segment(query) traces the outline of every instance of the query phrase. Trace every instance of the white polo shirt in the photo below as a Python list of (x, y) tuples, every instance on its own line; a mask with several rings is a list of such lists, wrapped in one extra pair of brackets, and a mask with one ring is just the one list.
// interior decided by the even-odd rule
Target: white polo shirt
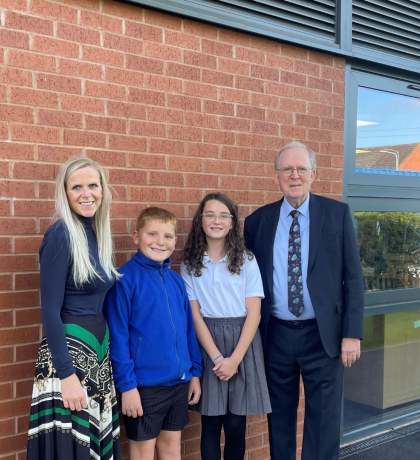
[(240, 275), (234, 274), (233, 276), (226, 268), (227, 256), (215, 263), (205, 252), (203, 259), (204, 268), (200, 277), (196, 277), (187, 273), (184, 263), (181, 264), (181, 274), (185, 282), (189, 300), (197, 300), (201, 307), (200, 312), (205, 317), (221, 318), (226, 317), (239, 317), (247, 315), (245, 304), (246, 297), (259, 297), (264, 298), (264, 292), (260, 272), (255, 257), (250, 261), (245, 254), (245, 261)]

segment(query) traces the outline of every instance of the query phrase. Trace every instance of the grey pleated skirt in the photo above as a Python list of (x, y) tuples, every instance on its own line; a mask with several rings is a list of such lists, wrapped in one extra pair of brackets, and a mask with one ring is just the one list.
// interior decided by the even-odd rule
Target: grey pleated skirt
[[(239, 366), (239, 372), (227, 381), (220, 380), (213, 371), (215, 365), (205, 350), (200, 346), (203, 358), (203, 373), (201, 379), (201, 386), (202, 394), (198, 404), (190, 406), (190, 410), (196, 411), (203, 415), (210, 416), (224, 415), (229, 411), (237, 415), (256, 415), (270, 413), (271, 408), (264, 367), (264, 359), (259, 329), (256, 334)], [(228, 318), (205, 318), (204, 320), (218, 349), (226, 357), (231, 356), (239, 340), (246, 317)]]

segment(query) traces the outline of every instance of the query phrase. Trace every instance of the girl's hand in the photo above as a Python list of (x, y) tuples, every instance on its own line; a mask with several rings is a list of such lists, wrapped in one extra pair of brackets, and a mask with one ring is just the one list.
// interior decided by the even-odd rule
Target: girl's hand
[(197, 404), (200, 398), (201, 394), (201, 388), (200, 381), (199, 377), (192, 377), (192, 378), (189, 384), (188, 399), (188, 404), (190, 405)]
[(137, 387), (133, 389), (122, 393), (122, 413), (127, 416), (135, 418), (139, 417), (143, 415), (143, 411), (140, 396)]
[(230, 357), (231, 358), (225, 358), (213, 368), (214, 371), (217, 377), (218, 377), (222, 380), (228, 381), (235, 373), (238, 373), (238, 367), (239, 363), (238, 363)]
[(85, 391), (81, 385), (80, 381), (76, 374), (72, 374), (72, 375), (66, 378), (61, 380), (61, 388), (63, 403), (64, 407), (74, 411), (74, 410), (79, 411), (88, 407), (86, 397)]

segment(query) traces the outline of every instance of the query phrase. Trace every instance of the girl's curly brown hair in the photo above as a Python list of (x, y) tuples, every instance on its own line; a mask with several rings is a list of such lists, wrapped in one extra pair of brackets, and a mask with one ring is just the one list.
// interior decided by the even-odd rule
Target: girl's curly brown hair
[(243, 265), (245, 261), (245, 253), (250, 261), (254, 258), (253, 254), (246, 249), (244, 239), (241, 230), (237, 206), (225, 195), (218, 193), (209, 193), (202, 200), (193, 218), (192, 225), (188, 238), (182, 253), (182, 258), (189, 275), (193, 274), (196, 278), (201, 276), (201, 271), (204, 267), (203, 261), (203, 257), (207, 247), (207, 240), (202, 225), (202, 214), (207, 202), (211, 200), (216, 200), (222, 203), (228, 208), (229, 212), (232, 216), (232, 227), (226, 236), (225, 241), (225, 248), (227, 255), (227, 269), (232, 274), (240, 274)]

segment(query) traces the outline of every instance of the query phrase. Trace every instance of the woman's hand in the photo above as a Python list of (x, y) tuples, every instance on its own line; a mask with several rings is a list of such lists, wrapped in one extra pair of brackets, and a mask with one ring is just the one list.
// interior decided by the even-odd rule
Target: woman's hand
[(136, 387), (133, 389), (122, 393), (122, 413), (130, 417), (136, 418), (142, 416), (143, 412), (140, 395)]
[(189, 384), (188, 399), (189, 406), (190, 405), (197, 404), (200, 398), (201, 394), (201, 388), (200, 381), (199, 377), (192, 377), (192, 378)]
[(61, 388), (63, 403), (64, 407), (74, 411), (74, 410), (79, 411), (88, 407), (86, 399), (86, 395), (78, 377), (74, 373), (72, 375), (66, 378), (61, 380)]
[(225, 358), (218, 363), (213, 369), (217, 377), (218, 377), (222, 380), (229, 380), (236, 373), (238, 373), (238, 367), (239, 363), (235, 361), (232, 357), (228, 357), (230, 358)]

